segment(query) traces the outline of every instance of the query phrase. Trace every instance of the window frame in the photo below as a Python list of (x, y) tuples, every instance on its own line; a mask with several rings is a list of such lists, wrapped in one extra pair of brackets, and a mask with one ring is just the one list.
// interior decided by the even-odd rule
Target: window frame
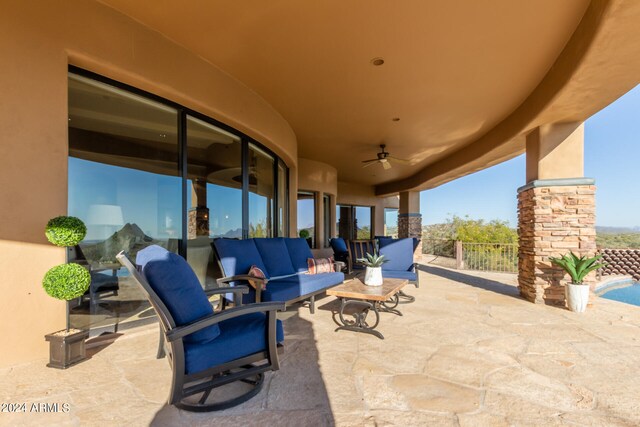
[[(185, 258), (188, 233), (188, 221), (187, 206), (188, 190), (187, 186), (188, 166), (187, 121), (188, 115), (239, 137), (241, 141), (243, 182), (242, 187), (242, 234), (244, 239), (249, 235), (249, 214), (248, 210), (249, 184), (249, 172), (248, 168), (249, 144), (253, 145), (273, 158), (274, 206), (274, 213), (278, 213), (279, 205), (278, 193), (280, 185), (278, 170), (278, 165), (282, 165), (285, 169), (286, 183), (284, 190), (286, 194), (284, 201), (284, 221), (286, 226), (282, 227), (286, 238), (289, 234), (289, 205), (290, 169), (284, 160), (263, 144), (246, 134), (226, 124), (197, 111), (152, 93), (73, 65), (68, 65), (68, 75), (73, 74), (99, 82), (167, 106), (177, 111), (177, 121), (176, 125), (178, 145), (178, 158), (179, 176), (182, 182), (181, 188), (182, 192), (182, 233), (179, 240), (178, 253)], [(272, 223), (272, 235), (277, 235), (280, 228), (278, 215), (273, 215), (274, 219)]]

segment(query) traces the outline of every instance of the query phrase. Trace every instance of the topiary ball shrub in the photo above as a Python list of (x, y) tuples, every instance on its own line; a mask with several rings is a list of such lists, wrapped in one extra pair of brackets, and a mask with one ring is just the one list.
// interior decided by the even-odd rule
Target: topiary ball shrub
[(310, 234), (308, 230), (304, 229), (303, 229), (299, 231), (299, 237), (306, 239), (310, 237)]
[(63, 247), (74, 246), (81, 242), (84, 238), (87, 232), (87, 229), (83, 221), (78, 218), (70, 216), (60, 216), (51, 219), (47, 224), (45, 231), (45, 234), (48, 240), (54, 245)]
[(86, 292), (90, 285), (91, 281), (91, 277), (89, 271), (79, 264), (72, 263), (68, 264), (63, 264), (53, 267), (46, 273), (42, 283), (44, 289), (48, 295), (61, 300), (71, 300), (80, 297)]

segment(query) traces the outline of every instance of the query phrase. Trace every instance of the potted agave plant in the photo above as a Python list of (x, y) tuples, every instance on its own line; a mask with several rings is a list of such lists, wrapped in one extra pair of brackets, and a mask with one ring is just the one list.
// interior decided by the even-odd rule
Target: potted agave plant
[(549, 258), (552, 263), (562, 268), (571, 278), (571, 282), (565, 285), (565, 296), (568, 308), (572, 311), (577, 312), (584, 312), (587, 306), (589, 297), (589, 284), (584, 284), (584, 280), (589, 273), (602, 267), (606, 264), (596, 262), (603, 256), (587, 257), (585, 256), (579, 257), (572, 252), (559, 258), (551, 257)]
[(383, 284), (382, 269), (382, 264), (388, 260), (384, 260), (384, 255), (379, 255), (375, 250), (373, 254), (366, 253), (366, 258), (357, 259), (358, 261), (363, 263), (366, 267), (364, 282), (365, 285), (372, 286), (380, 286)]
[[(45, 339), (50, 343), (50, 362), (46, 366), (61, 369), (65, 369), (81, 361), (86, 358), (85, 341), (89, 334), (87, 330), (71, 329), (68, 314), (68, 301), (82, 296), (90, 286), (91, 278), (89, 271), (84, 267), (75, 263), (68, 263), (55, 266), (45, 274), (42, 284), (45, 291), (50, 296), (67, 302), (67, 324), (65, 329), (45, 335)], [(48, 240), (56, 246), (65, 247), (74, 246), (84, 239), (87, 231), (85, 224), (79, 218), (64, 216), (51, 219), (47, 224), (45, 234)]]

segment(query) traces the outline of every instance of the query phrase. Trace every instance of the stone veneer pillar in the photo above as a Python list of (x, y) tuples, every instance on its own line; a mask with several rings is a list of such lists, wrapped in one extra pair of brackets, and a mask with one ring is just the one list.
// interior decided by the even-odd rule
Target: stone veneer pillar
[[(415, 191), (400, 192), (398, 220), (398, 238), (422, 238), (422, 216), (420, 212), (420, 193)], [(422, 245), (418, 245), (413, 254), (418, 260), (422, 253)]]
[(543, 303), (562, 306), (565, 302), (563, 282), (565, 275), (563, 270), (552, 265), (549, 260), (550, 256), (560, 256), (571, 251), (579, 255), (592, 255), (596, 252), (595, 211), (595, 187), (593, 178), (567, 178), (538, 180), (533, 181), (518, 190), (518, 230), (519, 238), (518, 285), (521, 296), (534, 303)]

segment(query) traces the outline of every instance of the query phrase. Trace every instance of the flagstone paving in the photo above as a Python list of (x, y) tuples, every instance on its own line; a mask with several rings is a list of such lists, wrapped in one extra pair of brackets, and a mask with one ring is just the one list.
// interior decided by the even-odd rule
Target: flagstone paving
[[(320, 299), (314, 316), (305, 307), (295, 308), (284, 314), (286, 342), (280, 371), (268, 375), (262, 393), (244, 405), (217, 413), (187, 413), (165, 404), (170, 378), (167, 361), (155, 359), (157, 329), (151, 325), (127, 333), (108, 346), (94, 353), (91, 359), (66, 371), (45, 368), (44, 360), (0, 370), (0, 399), (6, 403), (27, 403), (27, 413), (0, 413), (0, 425), (185, 425), (386, 426), (509, 426), (569, 425), (574, 426), (631, 426), (640, 424), (640, 308), (599, 298), (584, 315), (557, 308), (532, 304), (518, 298), (515, 275), (466, 272), (431, 266), (422, 268), (420, 289), (409, 288), (407, 292), (416, 296), (416, 303), (401, 306), (404, 316), (383, 313), (379, 329), (386, 339), (347, 331), (336, 332), (331, 310), (338, 309), (335, 298)], [(68, 403), (68, 412), (40, 413), (30, 411), (33, 403)]]

